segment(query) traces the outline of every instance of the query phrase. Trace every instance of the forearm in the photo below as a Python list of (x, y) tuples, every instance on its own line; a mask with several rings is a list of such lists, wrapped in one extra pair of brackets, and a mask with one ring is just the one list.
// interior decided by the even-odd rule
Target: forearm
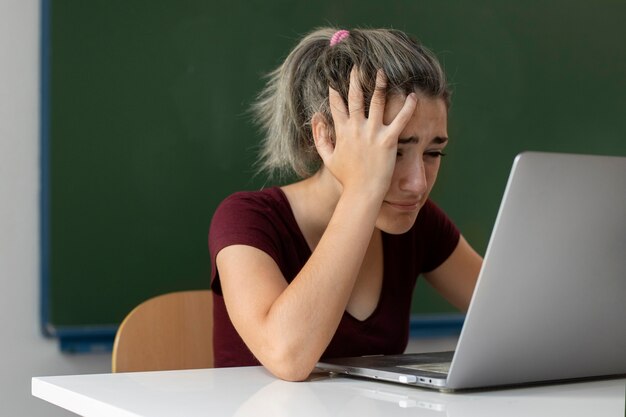
[(277, 335), (273, 340), (279, 348), (280, 356), (303, 367), (307, 375), (314, 366), (334, 335), (345, 310), (371, 239), (377, 215), (381, 204), (374, 199), (370, 202), (360, 196), (343, 195), (338, 204), (326, 230), (305, 266), (288, 287), (281, 294), (272, 305), (265, 318), (268, 334)]
[(330, 342), (344, 313), (369, 244), (380, 207), (379, 197), (366, 197), (344, 193), (336, 206), (329, 224), (308, 260), (295, 278), (288, 284), (274, 260), (259, 249), (247, 246), (233, 246), (223, 249), (216, 258), (227, 309), (233, 325), (253, 354), (272, 372), (283, 379), (296, 380), (306, 378)]

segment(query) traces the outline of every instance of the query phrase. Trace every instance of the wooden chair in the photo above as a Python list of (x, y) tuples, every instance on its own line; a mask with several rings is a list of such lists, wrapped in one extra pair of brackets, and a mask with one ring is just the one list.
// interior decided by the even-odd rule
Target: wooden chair
[(212, 296), (209, 290), (196, 290), (170, 293), (154, 297), (142, 303), (131, 311), (122, 322), (117, 332), (113, 347), (112, 372), (125, 372), (204, 368), (213, 367), (212, 326)]

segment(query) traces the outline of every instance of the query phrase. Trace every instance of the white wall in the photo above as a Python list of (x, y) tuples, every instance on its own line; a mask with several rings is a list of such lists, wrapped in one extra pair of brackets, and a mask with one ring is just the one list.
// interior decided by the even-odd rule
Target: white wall
[(64, 355), (60, 353), (57, 341), (44, 338), (39, 331), (39, 83), (39, 46), (40, 8), (38, 0), (0, 0), (0, 414), (15, 416), (67, 416), (72, 414), (33, 397), (29, 394), (31, 376), (108, 372), (110, 368), (110, 355)]

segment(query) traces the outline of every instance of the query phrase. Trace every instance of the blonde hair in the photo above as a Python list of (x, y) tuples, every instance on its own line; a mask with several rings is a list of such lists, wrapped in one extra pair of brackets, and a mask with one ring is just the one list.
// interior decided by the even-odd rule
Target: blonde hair
[(270, 175), (308, 177), (319, 169), (321, 162), (314, 145), (310, 123), (314, 113), (320, 113), (332, 128), (332, 119), (328, 99), (328, 86), (338, 91), (347, 104), (350, 72), (354, 65), (360, 69), (360, 83), (363, 89), (366, 116), (369, 103), (374, 90), (377, 70), (382, 68), (387, 78), (387, 96), (419, 92), (429, 97), (442, 98), (449, 106), (450, 92), (444, 72), (434, 54), (401, 31), (390, 29), (359, 29), (351, 30), (348, 37), (331, 47), (329, 41), (338, 28), (319, 28), (303, 37), (280, 66), (268, 74), (268, 81), (252, 107), (255, 119), (265, 133), (259, 153), (258, 170)]

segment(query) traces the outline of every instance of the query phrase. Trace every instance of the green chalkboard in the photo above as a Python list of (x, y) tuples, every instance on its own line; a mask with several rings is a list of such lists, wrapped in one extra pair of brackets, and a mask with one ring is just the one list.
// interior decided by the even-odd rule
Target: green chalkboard
[[(522, 149), (617, 155), (626, 155), (626, 45), (626, 3), (609, 0), (583, 1), (444, 1), (319, 1), (95, 0), (43, 0), (43, 38), (43, 230), (44, 324), (49, 333), (65, 328), (93, 328), (117, 324), (131, 308), (152, 295), (175, 290), (209, 287), (210, 264), (206, 240), (212, 212), (223, 198), (234, 191), (268, 185), (265, 178), (254, 175), (252, 166), (259, 136), (246, 111), (262, 84), (261, 76), (275, 67), (302, 34), (321, 25), (393, 27), (412, 33), (437, 53), (447, 70), (454, 90), (449, 126), (451, 142), (433, 197), (449, 214), (480, 253), (485, 250), (513, 158)], [(414, 313), (451, 312), (452, 308), (420, 284), (414, 305)]]

